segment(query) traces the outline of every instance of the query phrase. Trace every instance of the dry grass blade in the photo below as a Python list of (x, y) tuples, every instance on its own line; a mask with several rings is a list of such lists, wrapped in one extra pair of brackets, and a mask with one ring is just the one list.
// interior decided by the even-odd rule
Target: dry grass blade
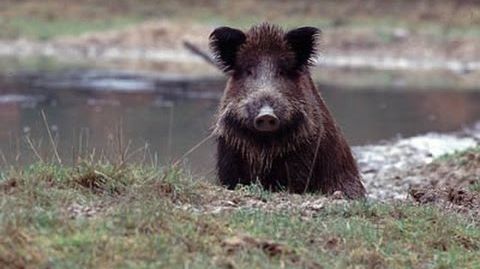
[(169, 120), (168, 131), (167, 151), (168, 156), (171, 156), (172, 152), (172, 145), (173, 131), (174, 113), (174, 105), (170, 106)]
[(34, 154), (39, 160), (41, 163), (45, 163), (43, 159), (37, 150), (30, 138), (27, 134), (25, 138), (30, 148)]
[(2, 160), (3, 161), (5, 166), (7, 167), (10, 166), (8, 161), (7, 160), (7, 159), (3, 151), (3, 150), (0, 149), (0, 153)]
[(43, 109), (41, 111), (42, 118), (48, 134), (49, 138), (51, 144), (56, 158), (59, 164), (63, 163), (62, 162), (61, 159), (59, 155), (57, 146), (54, 140), (49, 126), (48, 123), (46, 115)]
[(173, 162), (173, 166), (175, 167), (180, 164), (181, 161), (183, 160), (196, 150), (202, 145), (206, 142), (212, 138), (213, 138), (214, 134), (210, 134), (210, 135), (206, 137), (198, 143), (191, 148), (179, 158), (177, 159)]

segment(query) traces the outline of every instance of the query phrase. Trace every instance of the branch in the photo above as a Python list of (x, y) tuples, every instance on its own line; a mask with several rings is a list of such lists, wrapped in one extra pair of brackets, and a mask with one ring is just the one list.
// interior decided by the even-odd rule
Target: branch
[(217, 65), (215, 60), (214, 59), (209, 53), (204, 51), (197, 46), (193, 44), (188, 41), (183, 41), (183, 43), (184, 47), (194, 54), (200, 57), (204, 60), (209, 64), (215, 66), (218, 70), (218, 65)]

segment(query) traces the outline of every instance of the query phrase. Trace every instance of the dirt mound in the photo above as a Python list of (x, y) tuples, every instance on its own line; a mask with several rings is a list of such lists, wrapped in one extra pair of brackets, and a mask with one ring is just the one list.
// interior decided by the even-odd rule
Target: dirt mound
[(467, 213), (476, 216), (480, 216), (480, 148), (477, 147), (463, 152), (447, 156), (425, 166), (413, 170), (408, 173), (422, 179), (416, 181), (418, 186), (413, 186), (409, 191), (410, 197), (415, 201), (422, 204), (431, 204), (463, 213)]
[(466, 189), (448, 188), (436, 188), (424, 187), (422, 188), (412, 188), (409, 193), (413, 201), (414, 201), (420, 204), (430, 204), (441, 209), (455, 212), (464, 215), (471, 216), (474, 220), (478, 221), (478, 217), (480, 217), (480, 193), (476, 191), (471, 191)]
[(450, 155), (441, 158), (425, 166), (414, 169), (408, 173), (411, 176), (418, 177), (417, 185), (412, 187), (439, 188), (452, 188), (456, 189), (461, 188), (471, 188), (480, 190), (480, 148), (476, 147), (463, 152)]
[[(436, 162), (437, 159), (446, 154), (453, 154), (457, 151), (464, 151), (479, 144), (476, 141), (476, 135), (480, 134), (480, 129), (476, 129), (469, 134), (438, 134), (432, 133), (395, 141), (389, 141), (381, 144), (357, 147), (354, 147), (358, 163), (363, 175), (370, 198), (383, 200), (398, 199), (402, 200), (406, 198), (409, 188), (414, 187), (421, 187), (432, 186), (429, 182), (437, 180), (439, 175), (434, 173), (431, 169), (436, 165), (444, 165), (447, 171), (451, 165), (443, 162)], [(464, 171), (468, 174), (473, 174), (475, 171)]]
[(469, 208), (480, 208), (480, 198), (478, 192), (470, 191), (465, 189), (445, 188), (427, 188), (413, 188), (410, 190), (410, 194), (413, 200), (422, 204), (433, 203), (450, 203), (459, 206)]

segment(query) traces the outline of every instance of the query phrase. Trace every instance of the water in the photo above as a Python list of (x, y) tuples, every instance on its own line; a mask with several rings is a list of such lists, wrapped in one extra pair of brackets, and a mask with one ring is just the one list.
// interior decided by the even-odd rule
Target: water
[[(222, 78), (195, 79), (147, 77), (108, 72), (104, 73), (79, 71), (71, 73), (47, 74), (30, 73), (12, 76), (0, 80), (0, 147), (4, 164), (20, 164), (27, 163), (40, 159), (53, 159), (54, 153), (45, 124), (49, 127), (63, 162), (70, 162), (79, 157), (95, 152), (95, 156), (114, 156), (118, 159), (125, 151), (128, 158), (149, 162), (165, 163), (181, 156), (208, 135), (224, 82)], [(474, 123), (480, 119), (480, 91), (459, 91), (372, 89), (347, 90), (321, 84), (321, 91), (339, 124), (352, 145), (362, 145), (402, 136), (406, 137), (433, 131), (443, 132), (456, 130)], [(214, 141), (208, 141), (187, 157), (187, 162), (196, 172), (208, 175), (213, 169)], [(41, 110), (45, 112), (46, 122), (42, 116)]]

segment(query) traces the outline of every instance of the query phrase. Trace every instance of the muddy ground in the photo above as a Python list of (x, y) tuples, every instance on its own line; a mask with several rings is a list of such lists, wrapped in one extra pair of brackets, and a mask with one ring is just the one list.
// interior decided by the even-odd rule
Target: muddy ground
[(445, 174), (444, 170), (449, 170), (453, 174), (476, 175), (478, 171), (463, 170), (446, 162), (438, 163), (438, 159), (479, 145), (480, 137), (480, 124), (460, 133), (444, 134), (432, 133), (394, 141), (387, 141), (374, 145), (355, 147), (354, 150), (368, 190), (371, 198), (383, 200), (398, 199), (407, 199), (409, 188), (414, 187), (441, 186), (447, 184), (452, 187), (458, 187), (462, 185), (460, 180), (461, 176), (453, 177)]
[[(480, 152), (478, 148), (480, 144), (480, 123), (473, 127), (460, 132), (445, 134), (432, 133), (404, 139), (398, 139), (373, 145), (354, 147), (354, 151), (359, 165), (368, 194), (368, 200), (372, 201), (393, 203), (398, 202), (407, 202), (430, 203), (457, 211), (476, 215), (480, 214), (480, 198), (478, 198), (478, 191), (480, 184)], [(183, 209), (199, 212), (217, 213), (240, 209), (261, 209), (265, 211), (280, 211), (299, 210), (303, 216), (310, 217), (322, 211), (327, 204), (336, 203), (345, 203), (342, 193), (336, 193), (330, 197), (265, 192), (256, 186), (243, 188), (239, 191), (230, 191), (214, 186), (210, 186), (215, 196), (206, 200), (200, 205), (181, 204)]]

